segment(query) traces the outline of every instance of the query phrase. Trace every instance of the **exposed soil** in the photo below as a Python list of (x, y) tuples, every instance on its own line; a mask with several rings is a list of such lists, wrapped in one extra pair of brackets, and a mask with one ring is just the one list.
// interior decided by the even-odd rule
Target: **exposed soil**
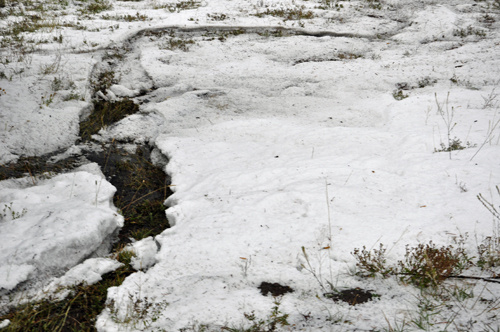
[(333, 300), (334, 301), (342, 301), (347, 303), (353, 305), (369, 302), (373, 297), (377, 297), (377, 295), (372, 293), (368, 290), (364, 290), (359, 288), (355, 288), (353, 289), (349, 289), (345, 290), (335, 293), (328, 293), (324, 294), (324, 296)]
[(280, 296), (286, 293), (294, 292), (294, 291), (291, 287), (287, 286), (280, 285), (279, 283), (274, 283), (262, 282), (258, 288), (260, 289), (262, 295), (267, 296), (270, 292), (273, 297), (275, 297)]

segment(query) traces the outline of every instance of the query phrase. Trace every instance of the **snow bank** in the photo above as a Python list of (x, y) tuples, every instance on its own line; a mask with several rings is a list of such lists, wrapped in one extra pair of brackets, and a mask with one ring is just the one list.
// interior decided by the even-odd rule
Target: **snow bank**
[(83, 171), (58, 175), (46, 180), (36, 179), (36, 185), (32, 184), (32, 178), (0, 181), (0, 206), (3, 210), (0, 223), (0, 285), (0, 289), (11, 290), (24, 281), (41, 279), (64, 272), (96, 253), (104, 252), (110, 244), (110, 238), (123, 224), (123, 217), (118, 214), (112, 203), (112, 198), (116, 189), (102, 177)]

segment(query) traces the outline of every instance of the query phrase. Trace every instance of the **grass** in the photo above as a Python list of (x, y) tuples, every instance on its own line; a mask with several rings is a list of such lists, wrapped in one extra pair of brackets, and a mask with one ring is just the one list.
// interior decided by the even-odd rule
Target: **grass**
[(4, 165), (0, 165), (0, 181), (12, 178), (18, 178), (26, 176), (30, 176), (35, 184), (38, 178), (45, 178), (54, 174), (63, 172), (74, 168), (80, 165), (78, 158), (74, 157), (69, 158), (53, 163), (49, 161), (50, 157), (51, 157), (59, 152), (49, 154), (39, 157), (20, 157), (17, 162)]
[(12, 322), (9, 326), (2, 330), (2, 332), (11, 332), (18, 331), (27, 332), (52, 331), (56, 332), (63, 331), (95, 331), (95, 318), (105, 308), (108, 288), (121, 285), (126, 276), (130, 275), (134, 271), (129, 264), (124, 264), (126, 265), (113, 272), (103, 275), (103, 279), (94, 285), (88, 285), (84, 283), (63, 289), (61, 291), (66, 289), (70, 291), (70, 295), (60, 302), (52, 298), (20, 305), (14, 310), (4, 315), (0, 316), (0, 320), (8, 319)]
[(139, 106), (129, 99), (125, 98), (124, 100), (111, 102), (107, 101), (94, 101), (94, 109), (88, 118), (84, 121), (80, 123), (80, 131), (79, 135), (83, 141), (91, 140), (91, 136), (98, 133), (100, 129), (105, 128), (113, 124), (129, 115), (139, 112)]

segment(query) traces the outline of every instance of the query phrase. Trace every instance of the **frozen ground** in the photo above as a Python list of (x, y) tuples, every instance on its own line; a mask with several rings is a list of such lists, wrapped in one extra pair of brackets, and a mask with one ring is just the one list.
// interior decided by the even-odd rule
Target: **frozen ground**
[[(97, 71), (114, 70), (117, 83), (108, 90), (107, 98), (135, 97), (142, 111), (101, 132), (96, 139), (147, 142), (170, 159), (165, 171), (171, 176), (174, 194), (167, 200), (170, 229), (134, 245), (142, 260), (133, 264), (144, 269), (128, 277), (121, 286), (109, 289), (108, 300), (114, 304), (97, 318), (98, 331), (185, 331), (237, 326), (246, 323), (244, 313), (268, 318), (274, 305), (272, 296), (262, 296), (257, 288), (262, 282), (279, 283), (295, 290), (281, 297), (280, 311), (289, 315), (287, 331), (378, 331), (420, 318), (419, 290), (391, 279), (355, 277), (354, 248), (386, 246), (389, 265), (403, 258), (406, 246), (432, 241), (439, 245), (453, 244), (453, 237), (468, 235), (465, 246), (472, 257), (478, 243), (499, 230), (491, 215), (475, 197), (480, 193), (498, 206), (495, 188), (500, 182), (500, 127), (494, 127), (500, 117), (496, 92), (500, 77), (499, 1), (335, 1), (203, 1), (190, 9), (170, 11), (160, 7), (167, 2), (112, 2), (114, 9), (90, 16), (74, 15), (80, 3), (70, 3), (57, 19), (78, 22), (87, 29), (40, 30), (29, 36), (42, 39), (63, 36), (62, 42), (43, 44), (24, 61), (15, 61), (16, 54), (8, 47), (1, 49), (5, 77), (0, 83), (5, 92), (0, 97), (0, 162), (5, 163), (26, 155), (37, 155), (74, 146), (78, 133), (78, 120), (88, 114), (90, 103), (89, 81)], [(120, 226), (120, 220), (110, 203), (114, 188), (95, 172), (59, 175), (32, 185), (31, 179), (1, 181), (0, 202), (9, 211), (0, 224), (0, 288), (8, 290), (50, 268), (70, 268), (98, 249), (92, 248)], [(468, 286), (477, 295), (462, 302), (450, 302), (429, 314), (426, 330), (486, 331), (498, 329), (498, 311), (493, 304), (500, 298), (499, 285), (476, 280)], [(322, 282), (330, 282), (339, 290), (359, 287), (380, 295), (376, 300), (354, 306), (325, 299), (319, 283), (308, 270), (303, 249)], [(302, 8), (313, 11), (314, 18), (295, 20), (261, 13)], [(159, 304), (145, 317), (134, 314), (137, 300)], [(89, 251), (61, 261), (59, 252), (74, 248), (79, 243)], [(460, 140), (465, 149), (448, 152), (435, 152), (448, 146), (448, 138)], [(146, 15), (145, 21), (129, 22), (117, 21), (120, 15)], [(71, 93), (85, 97), (86, 101), (64, 100)], [(19, 17), (6, 16), (0, 22), (6, 27)], [(126, 49), (125, 57), (110, 58), (108, 54)], [(55, 77), (65, 86), (53, 93)], [(43, 264), (30, 257), (46, 255)], [(89, 225), (87, 234), (81, 231), (81, 224)], [(48, 264), (56, 254), (58, 266)], [(481, 275), (475, 269), (464, 274)], [(23, 231), (38, 226), (38, 232)], [(407, 330), (418, 329), (408, 322)]]

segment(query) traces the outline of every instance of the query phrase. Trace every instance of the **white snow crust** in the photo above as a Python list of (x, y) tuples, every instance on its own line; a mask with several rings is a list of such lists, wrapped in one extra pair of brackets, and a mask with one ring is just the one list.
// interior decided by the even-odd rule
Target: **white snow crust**
[(84, 171), (61, 174), (45, 180), (38, 180), (34, 186), (31, 178), (0, 181), (0, 206), (4, 209), (0, 223), (0, 288), (11, 290), (23, 281), (43, 279), (51, 275), (57, 275), (81, 262), (101, 249), (105, 250), (113, 233), (123, 225), (123, 217), (118, 214), (112, 203), (112, 198), (116, 189), (101, 176), (97, 176)]
[[(487, 100), (497, 92), (500, 76), (500, 12), (492, 7), (492, 1), (454, 0), (435, 1), (425, 0), (338, 1), (343, 7), (320, 9), (321, 1), (218, 0), (202, 2), (196, 9), (173, 11), (154, 7), (166, 1), (112, 2), (114, 8), (105, 15), (146, 14), (150, 20), (133, 22), (107, 20), (98, 15), (92, 20), (81, 19), (87, 29), (63, 29), (65, 45), (46, 45), (21, 75), (0, 82), (6, 93), (0, 97), (0, 164), (14, 161), (23, 155), (37, 155), (68, 147), (66, 154), (77, 153), (78, 122), (90, 112), (90, 94), (86, 89), (94, 69), (113, 65), (116, 80), (104, 96), (111, 99), (130, 97), (140, 104), (140, 111), (101, 131), (96, 140), (147, 143), (169, 159), (164, 171), (171, 177), (173, 194), (165, 201), (170, 228), (157, 236), (138, 241), (127, 247), (136, 253), (131, 265), (138, 271), (127, 277), (121, 286), (108, 289), (108, 306), (96, 320), (97, 331), (220, 331), (222, 327), (249, 326), (244, 314), (254, 313), (259, 319), (268, 317), (277, 299), (262, 295), (257, 287), (263, 282), (279, 283), (295, 290), (279, 299), (281, 312), (289, 314), (287, 331), (380, 331), (417, 319), (419, 290), (392, 277), (386, 279), (357, 277), (354, 248), (378, 249), (381, 242), (386, 248), (387, 264), (394, 265), (404, 257), (406, 247), (432, 242), (439, 246), (455, 245), (454, 238), (464, 236), (469, 256), (477, 255), (476, 246), (487, 237), (498, 236), (498, 222), (476, 197), (481, 193), (497, 207), (500, 199), (494, 187), (500, 184), (500, 127), (491, 128), (500, 119), (498, 99)], [(93, 282), (118, 265), (106, 259), (87, 260), (124, 221), (111, 204), (115, 188), (95, 171), (81, 170), (32, 183), (32, 178), (0, 181), (0, 210), (6, 207), (0, 225), (0, 289), (13, 290), (21, 283), (69, 272), (53, 284), (68, 285), (82, 281)], [(488, 304), (500, 298), (499, 284), (476, 281), (468, 283), (475, 296), (460, 303), (450, 302), (429, 319), (428, 331), (440, 331), (448, 327), (469, 331), (497, 330), (500, 314)], [(145, 29), (213, 27), (261, 27), (260, 33), (233, 34), (184, 32), (180, 39), (193, 41), (187, 52), (163, 47), (169, 36), (137, 34)], [(58, 76), (75, 82), (75, 88), (87, 101), (63, 101), (70, 88), (56, 94), (54, 103), (45, 106), (39, 96), (52, 93), (50, 85), (56, 75), (40, 75), (39, 68), (56, 60), (57, 52), (62, 59)], [(381, 296), (372, 301), (354, 306), (328, 300), (310, 267), (326, 285), (328, 281), (338, 290), (362, 288)], [(296, 8), (303, 5), (317, 14), (313, 19), (296, 21), (269, 15), (255, 16), (267, 10)], [(341, 36), (274, 35), (261, 29), (278, 26), (307, 31), (353, 34)], [(127, 45), (125, 59), (102, 60), (106, 52)], [(463, 150), (440, 152), (450, 136), (465, 145)], [(138, 304), (153, 304), (145, 317), (134, 314)], [(228, 18), (217, 22), (211, 15), (224, 13)], [(370, 8), (370, 3), (382, 3), (382, 9)], [(454, 112), (447, 126), (446, 112)], [(12, 63), (3, 70), (15, 72)], [(460, 37), (459, 29), (472, 34)], [(396, 101), (397, 92), (407, 97)], [(407, 325), (409, 332), (419, 328)]]

